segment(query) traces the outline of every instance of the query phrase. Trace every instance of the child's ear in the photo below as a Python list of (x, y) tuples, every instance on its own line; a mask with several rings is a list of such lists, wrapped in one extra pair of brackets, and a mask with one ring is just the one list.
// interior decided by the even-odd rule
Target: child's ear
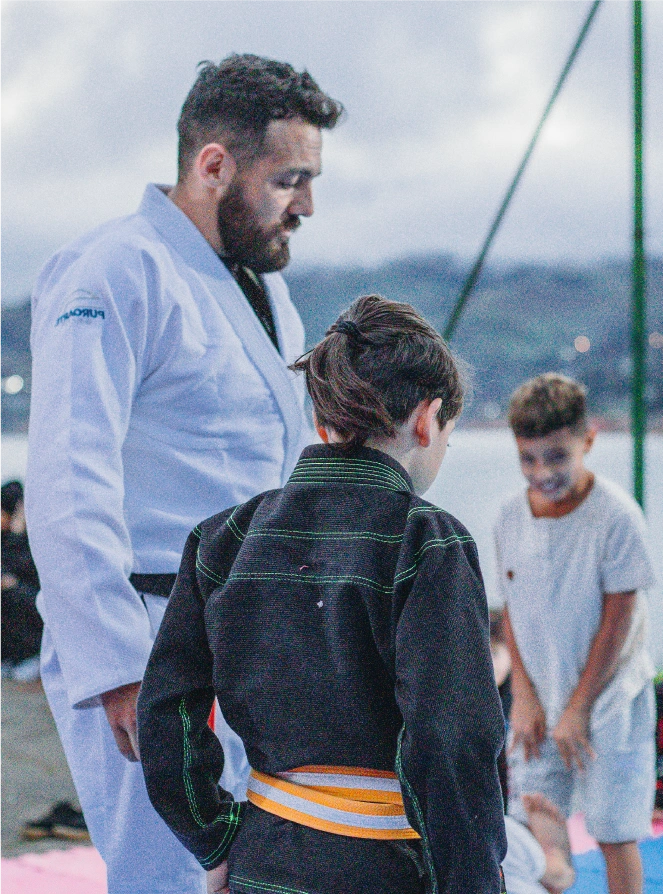
[(328, 433), (324, 427), (319, 424), (316, 414), (314, 409), (312, 412), (313, 424), (316, 431), (318, 435), (324, 444), (329, 444), (329, 437)]
[(437, 423), (436, 416), (441, 406), (442, 401), (441, 398), (436, 398), (432, 401), (422, 401), (414, 411), (415, 417), (415, 421), (414, 432), (420, 446), (425, 448), (430, 445), (432, 438), (432, 426)]
[(597, 429), (595, 425), (590, 426), (585, 434), (584, 447), (584, 452), (587, 453), (591, 450), (592, 447), (597, 434)]

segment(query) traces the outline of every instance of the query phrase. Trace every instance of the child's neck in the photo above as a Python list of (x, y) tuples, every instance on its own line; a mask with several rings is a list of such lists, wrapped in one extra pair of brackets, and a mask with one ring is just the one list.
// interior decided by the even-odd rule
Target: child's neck
[(595, 477), (593, 473), (585, 469), (582, 476), (565, 497), (558, 501), (549, 500), (541, 493), (528, 487), (527, 495), (531, 513), (536, 518), (559, 518), (569, 514), (579, 507), (587, 497), (593, 488)]

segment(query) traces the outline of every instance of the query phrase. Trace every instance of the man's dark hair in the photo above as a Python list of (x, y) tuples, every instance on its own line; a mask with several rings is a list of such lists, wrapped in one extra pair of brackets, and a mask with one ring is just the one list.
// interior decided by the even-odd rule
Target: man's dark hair
[(178, 175), (181, 179), (189, 168), (198, 151), (209, 142), (222, 141), (242, 164), (259, 157), (263, 148), (266, 130), (270, 121), (297, 118), (317, 127), (329, 129), (333, 128), (343, 112), (343, 106), (323, 92), (308, 72), (297, 73), (291, 65), (250, 54), (232, 54), (217, 65), (208, 61), (200, 63), (200, 72), (183, 105), (178, 123), (179, 144), (178, 151)]
[(584, 386), (570, 378), (561, 374), (549, 372), (540, 375), (526, 382), (515, 391), (510, 400), (508, 418), (514, 435), (527, 438), (542, 437), (550, 433), (567, 427), (575, 434), (583, 434), (587, 428), (586, 391)]
[(390, 301), (376, 294), (357, 298), (329, 329), (324, 339), (310, 352), (295, 362), (290, 369), (305, 372), (307, 386), (319, 424), (330, 428), (340, 435), (348, 446), (360, 446), (370, 437), (393, 437), (421, 401), (442, 398), (442, 404), (437, 416), (441, 428), (462, 411), (465, 387), (459, 366), (444, 340), (410, 304)]

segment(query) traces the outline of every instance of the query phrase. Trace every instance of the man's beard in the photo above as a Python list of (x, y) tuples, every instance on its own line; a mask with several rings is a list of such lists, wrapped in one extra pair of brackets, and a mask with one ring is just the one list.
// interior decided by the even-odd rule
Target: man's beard
[(294, 215), (286, 215), (282, 221), (266, 230), (260, 226), (253, 211), (246, 204), (240, 183), (234, 183), (229, 189), (226, 195), (218, 202), (218, 225), (224, 253), (232, 259), (258, 273), (266, 273), (281, 270), (289, 263), (290, 255), (287, 234), (299, 226), (299, 218)]

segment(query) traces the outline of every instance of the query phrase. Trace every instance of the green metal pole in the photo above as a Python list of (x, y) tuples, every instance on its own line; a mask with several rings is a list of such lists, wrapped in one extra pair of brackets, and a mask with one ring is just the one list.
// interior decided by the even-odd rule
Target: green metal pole
[(464, 284), (445, 328), (443, 335), (447, 342), (451, 339), (467, 301), (479, 277), (490, 247), (522, 176), (548, 116), (557, 98), (578, 54), (602, 0), (594, 0), (574, 45), (536, 128), (521, 162), (509, 187), (473, 267)]
[(646, 431), (645, 376), (646, 360), (646, 268), (644, 244), (643, 138), (643, 25), (641, 0), (633, 0), (633, 87), (634, 109), (634, 173), (632, 303), (631, 349), (632, 359), (632, 386), (631, 413), (633, 444), (633, 483), (634, 497), (640, 505), (644, 507), (644, 481), (645, 473), (644, 446)]

